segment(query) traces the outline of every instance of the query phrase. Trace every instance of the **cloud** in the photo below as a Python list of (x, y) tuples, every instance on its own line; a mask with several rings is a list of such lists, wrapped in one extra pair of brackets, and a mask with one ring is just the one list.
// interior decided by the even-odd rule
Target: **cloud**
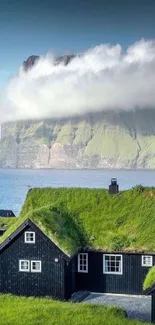
[(54, 63), (55, 57), (50, 53), (45, 56), (41, 57), (34, 67), (27, 72), (21, 68), (16, 76), (10, 80), (1, 93), (0, 100), (0, 113), (2, 121), (25, 119), (70, 117), (76, 115), (80, 115), (89, 112), (94, 112), (108, 110), (118, 111), (123, 110), (130, 110), (147, 108), (151, 108), (155, 109), (155, 40), (149, 41), (141, 40), (131, 46), (124, 52), (120, 45), (102, 44), (94, 48), (90, 49), (81, 55), (76, 57), (66, 66), (62, 63), (55, 65)]

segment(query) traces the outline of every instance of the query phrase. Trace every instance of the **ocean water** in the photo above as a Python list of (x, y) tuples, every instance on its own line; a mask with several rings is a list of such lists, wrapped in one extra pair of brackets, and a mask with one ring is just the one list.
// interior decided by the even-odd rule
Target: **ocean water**
[(116, 177), (118, 181), (121, 190), (131, 188), (137, 184), (141, 184), (145, 186), (155, 186), (155, 171), (149, 170), (142, 171), (140, 170), (132, 171), (134, 170), (65, 170), (43, 169), (39, 170), (19, 169), (0, 169), (0, 209), (9, 209), (13, 210), (16, 215), (18, 215), (24, 202), (27, 192), (30, 188), (37, 187), (44, 187), (48, 186), (53, 187), (78, 187), (101, 188), (108, 188), (110, 181), (112, 177)]

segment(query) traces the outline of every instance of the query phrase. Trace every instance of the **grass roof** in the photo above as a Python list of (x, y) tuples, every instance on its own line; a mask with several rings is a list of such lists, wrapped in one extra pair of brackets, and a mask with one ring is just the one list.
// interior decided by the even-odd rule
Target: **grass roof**
[(0, 217), (0, 229), (5, 228), (6, 230), (10, 228), (15, 222), (15, 219), (17, 218), (13, 217)]
[(155, 230), (155, 188), (145, 188), (138, 186), (133, 189), (121, 192), (116, 195), (110, 195), (107, 190), (101, 189), (71, 188), (38, 188), (30, 189), (28, 193), (24, 204), (18, 219), (14, 217), (15, 222), (6, 232), (1, 238), (1, 242), (16, 229), (25, 219), (29, 218), (52, 240), (66, 253), (70, 255), (74, 254), (80, 247), (87, 247), (95, 249), (102, 249), (108, 251), (123, 251), (146, 252), (155, 252), (155, 240), (154, 236)]

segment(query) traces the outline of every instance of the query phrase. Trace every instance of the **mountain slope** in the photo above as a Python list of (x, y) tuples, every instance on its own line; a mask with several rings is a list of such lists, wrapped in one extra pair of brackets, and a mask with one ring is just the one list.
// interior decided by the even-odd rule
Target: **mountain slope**
[(140, 110), (133, 112), (122, 112), (118, 113), (110, 112), (91, 114), (70, 119), (37, 121), (27, 121), (4, 124), (1, 128), (0, 155), (0, 167), (27, 168), (155, 168), (155, 111), (151, 110)]

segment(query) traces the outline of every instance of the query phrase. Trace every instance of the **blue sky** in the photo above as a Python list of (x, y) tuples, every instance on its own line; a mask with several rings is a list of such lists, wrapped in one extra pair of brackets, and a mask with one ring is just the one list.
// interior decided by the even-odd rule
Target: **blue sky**
[(49, 50), (53, 50), (60, 55), (69, 52), (80, 52), (99, 44), (108, 42), (114, 44), (119, 43), (125, 48), (129, 45), (142, 38), (149, 39), (155, 39), (155, 0), (61, 0), (28, 0), (24, 1), (18, 0), (0, 0), (0, 84), (2, 84), (11, 76), (15, 73), (19, 66), (29, 55), (36, 54), (44, 54)]

